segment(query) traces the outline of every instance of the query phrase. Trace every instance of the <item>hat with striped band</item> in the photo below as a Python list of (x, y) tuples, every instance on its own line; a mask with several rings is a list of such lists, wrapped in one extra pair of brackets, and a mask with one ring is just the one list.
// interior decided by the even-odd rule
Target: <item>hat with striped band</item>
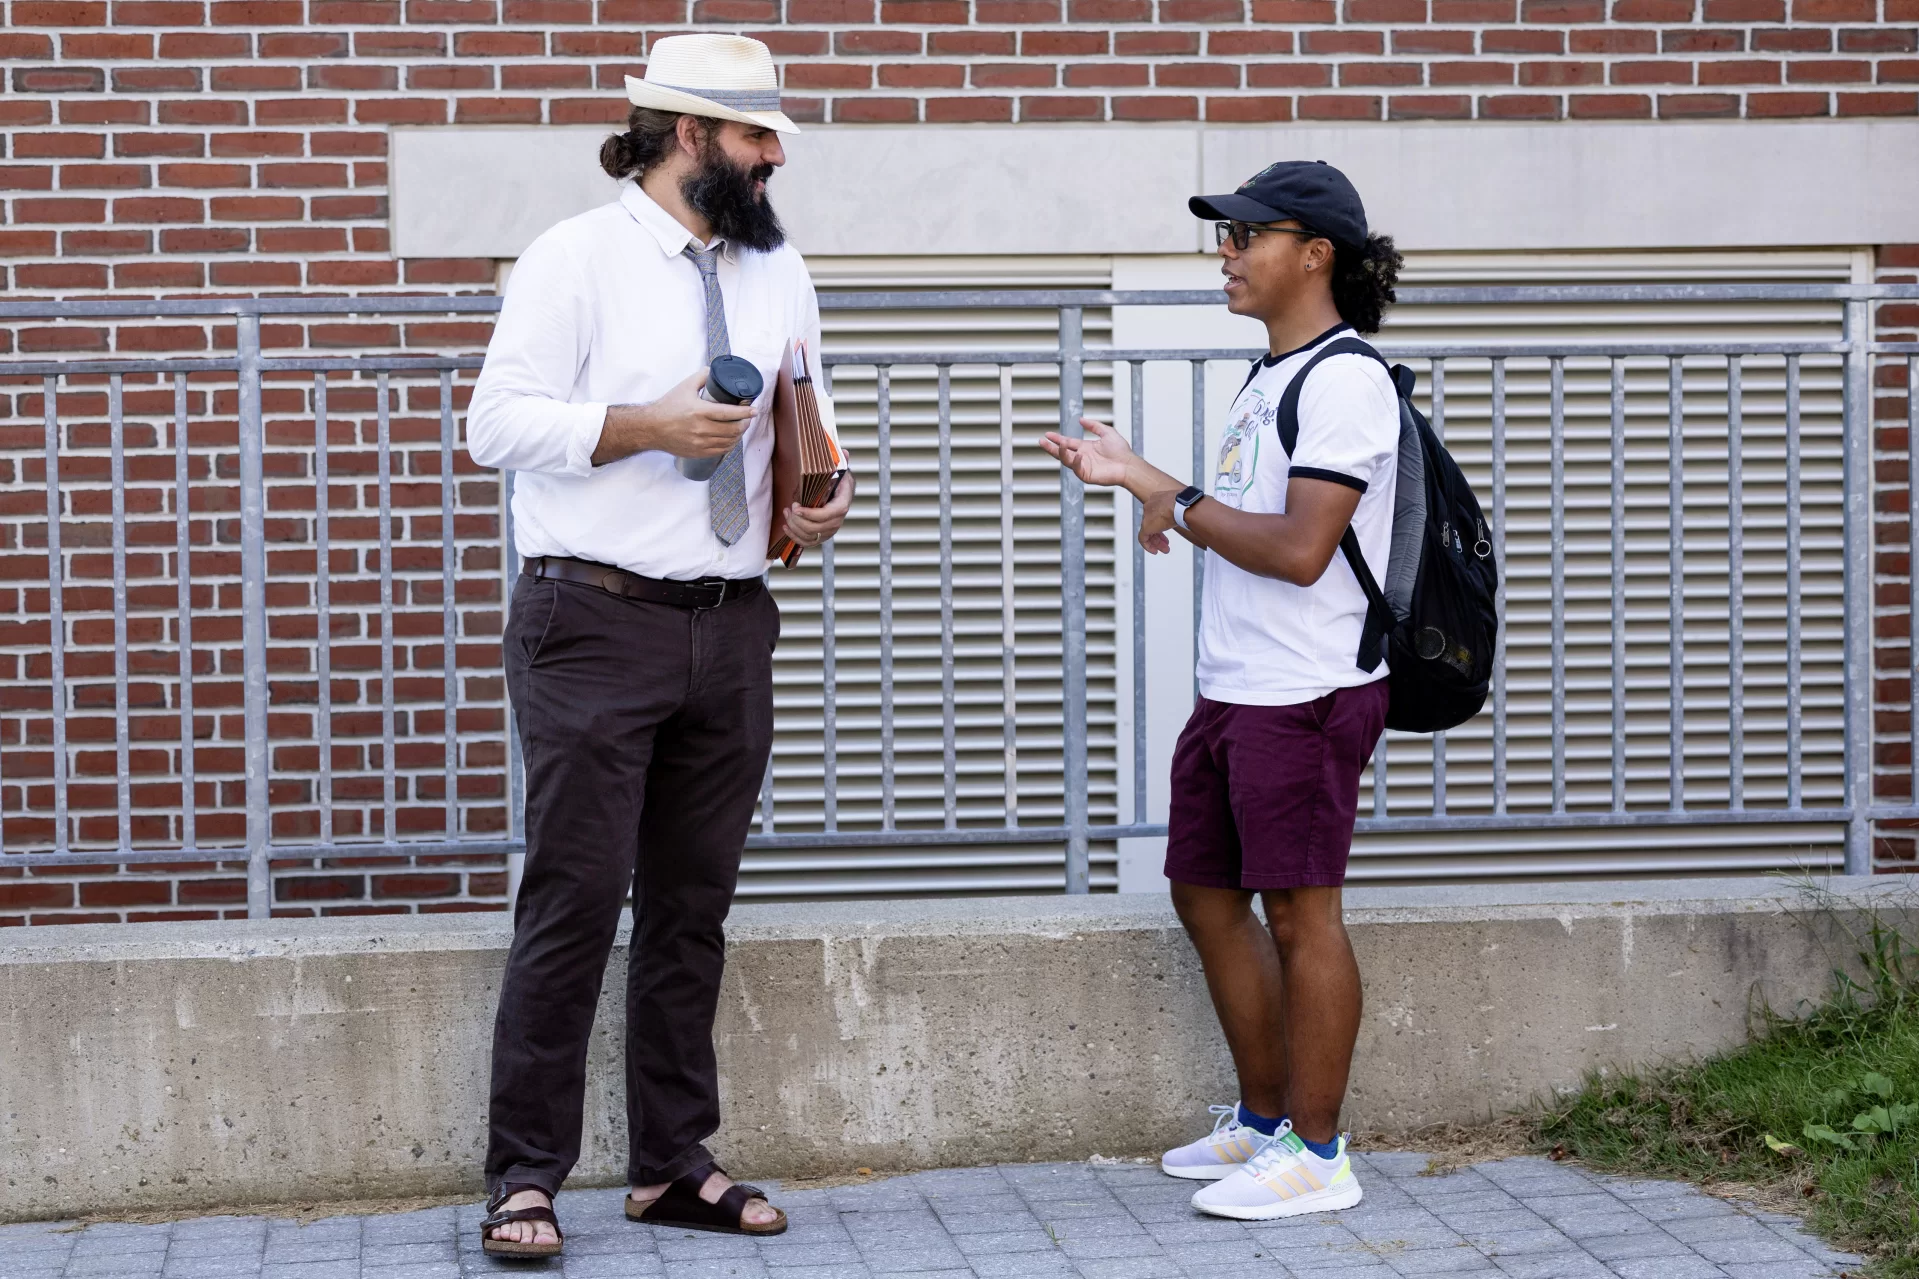
[(781, 97), (773, 58), (766, 44), (745, 36), (711, 33), (664, 36), (652, 46), (644, 78), (625, 77), (628, 99), (634, 106), (741, 122), (786, 133), (798, 133), (798, 128), (781, 110)]

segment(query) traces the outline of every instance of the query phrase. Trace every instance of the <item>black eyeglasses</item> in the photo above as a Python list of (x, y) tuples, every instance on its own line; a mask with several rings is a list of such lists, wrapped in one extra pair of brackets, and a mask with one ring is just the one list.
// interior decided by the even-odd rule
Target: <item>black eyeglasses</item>
[(1216, 247), (1223, 245), (1230, 238), (1236, 250), (1243, 252), (1247, 250), (1252, 239), (1262, 233), (1269, 232), (1290, 234), (1308, 239), (1324, 238), (1319, 233), (1310, 229), (1249, 224), (1236, 221), (1221, 221), (1215, 223)]

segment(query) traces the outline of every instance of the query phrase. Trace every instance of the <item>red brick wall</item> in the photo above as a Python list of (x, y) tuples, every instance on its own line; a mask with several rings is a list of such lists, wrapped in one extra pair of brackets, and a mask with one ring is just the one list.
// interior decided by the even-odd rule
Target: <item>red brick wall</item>
[[(1915, 692), (1912, 680), (1912, 563), (1910, 533), (1908, 374), (1906, 356), (1884, 358), (1874, 369), (1875, 563), (1874, 697), (1875, 731), (1881, 741), (1874, 754), (1873, 793), (1881, 803), (1919, 802), (1912, 788), (1911, 702)], [(1919, 823), (1890, 823), (1881, 825), (1874, 853), (1881, 866), (1919, 872)], [(1875, 319), (1875, 335), (1880, 341), (1919, 342), (1919, 302), (1892, 302), (1879, 306)], [(1878, 252), (1876, 278), (1881, 283), (1919, 284), (1919, 245), (1882, 246)]]
[(1489, 120), (1758, 118), (1919, 114), (1918, 0), (966, 0), (9, 0), (0, 0), (7, 79), (0, 106), (0, 286), (19, 291), (352, 289), (486, 283), (482, 263), (395, 261), (387, 257), (385, 131), (389, 125), (610, 123), (624, 116), (621, 76), (642, 71), (648, 41), (685, 29), (746, 29), (769, 41), (783, 63), (789, 107), (802, 121)]

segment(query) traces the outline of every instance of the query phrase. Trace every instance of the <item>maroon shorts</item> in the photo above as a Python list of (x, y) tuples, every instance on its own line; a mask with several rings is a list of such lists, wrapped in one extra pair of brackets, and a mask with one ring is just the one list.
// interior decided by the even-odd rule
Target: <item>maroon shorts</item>
[(1387, 682), (1383, 679), (1367, 685), (1337, 690), (1311, 702), (1285, 706), (1239, 705), (1200, 699), (1177, 743), (1172, 762), (1166, 877), (1175, 881), (1202, 886), (1259, 890), (1343, 884), (1354, 829), (1360, 776), (1382, 732), (1387, 706)]

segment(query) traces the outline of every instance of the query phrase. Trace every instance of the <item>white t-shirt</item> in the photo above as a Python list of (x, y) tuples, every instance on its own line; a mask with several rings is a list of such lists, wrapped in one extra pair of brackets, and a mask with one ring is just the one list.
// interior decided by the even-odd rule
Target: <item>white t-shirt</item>
[[(1280, 444), (1276, 421), (1279, 402), (1293, 379), (1322, 345), (1352, 332), (1343, 324), (1295, 351), (1266, 359), (1234, 401), (1208, 494), (1229, 507), (1249, 512), (1284, 513), (1289, 479), (1296, 476), (1344, 484), (1362, 493), (1353, 522), (1363, 554), (1376, 580), (1384, 577), (1395, 503), (1399, 424), (1398, 398), (1387, 371), (1377, 359), (1355, 354), (1336, 355), (1315, 367), (1299, 398), (1296, 450), (1289, 457)], [(1226, 703), (1280, 706), (1312, 701), (1336, 689), (1372, 683), (1388, 674), (1384, 663), (1367, 673), (1355, 665), (1367, 601), (1343, 553), (1336, 551), (1322, 578), (1308, 588), (1247, 572), (1210, 551), (1206, 554), (1197, 671), (1202, 697)]]

